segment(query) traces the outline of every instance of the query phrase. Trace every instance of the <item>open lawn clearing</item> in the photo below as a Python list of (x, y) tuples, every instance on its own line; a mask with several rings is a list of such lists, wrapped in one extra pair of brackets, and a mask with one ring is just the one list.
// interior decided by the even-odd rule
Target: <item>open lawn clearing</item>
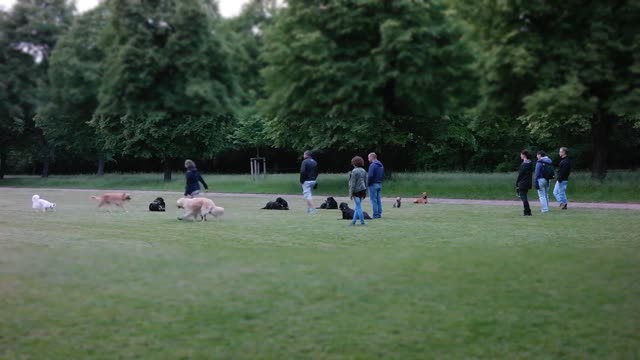
[[(177, 222), (176, 193), (134, 192), (129, 212), (100, 210), (86, 192), (49, 190), (38, 195), (59, 204), (57, 213), (36, 213), (30, 210), (32, 190), (0, 189), (0, 358), (68, 359), (75, 358), (218, 358), (241, 359), (270, 358), (401, 358), (634, 358), (640, 356), (640, 225), (636, 211), (576, 209), (523, 218), (520, 207), (497, 207), (473, 205), (404, 205), (402, 209), (385, 208), (384, 219), (352, 228), (339, 219), (339, 211), (321, 211), (312, 217), (304, 213), (301, 195), (286, 197), (293, 211), (258, 210), (271, 198), (227, 196), (213, 199), (227, 210), (224, 218), (203, 223)], [(149, 213), (146, 205), (157, 196), (164, 196), (169, 210), (165, 213)]]

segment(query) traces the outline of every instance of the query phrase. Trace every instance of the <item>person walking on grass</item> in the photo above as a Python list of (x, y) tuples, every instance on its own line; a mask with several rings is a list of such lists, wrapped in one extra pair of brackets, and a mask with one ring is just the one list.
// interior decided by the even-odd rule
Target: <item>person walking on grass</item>
[(552, 164), (552, 160), (546, 155), (545, 151), (541, 150), (537, 152), (537, 162), (535, 168), (535, 186), (538, 193), (541, 206), (541, 212), (545, 213), (549, 211), (549, 181), (552, 177), (553, 171)]
[(308, 150), (303, 153), (303, 160), (301, 164), (300, 175), (300, 182), (302, 186), (303, 196), (307, 204), (307, 214), (315, 214), (316, 210), (313, 204), (312, 197), (312, 190), (316, 188), (317, 184), (318, 166), (317, 162), (313, 159), (311, 151)]
[(370, 200), (372, 205), (373, 219), (377, 219), (381, 218), (382, 212), (381, 191), (384, 178), (384, 166), (377, 158), (376, 153), (372, 152), (368, 155), (368, 161), (370, 164), (368, 171), (367, 182), (368, 180), (368, 188)]
[(516, 182), (516, 191), (518, 196), (521, 200), (523, 204), (524, 209), (523, 216), (532, 216), (530, 205), (528, 201), (528, 192), (532, 187), (532, 183), (533, 165), (530, 159), (531, 155), (528, 150), (522, 150), (520, 155), (522, 162), (519, 169), (518, 176)]
[(354, 215), (350, 225), (355, 225), (357, 220), (360, 220), (361, 225), (365, 225), (364, 216), (362, 208), (362, 200), (366, 197), (367, 191), (367, 172), (363, 169), (364, 163), (363, 157), (356, 156), (350, 161), (354, 169), (350, 172), (349, 181), (349, 193), (350, 199), (354, 200), (355, 204), (354, 211)]
[(559, 207), (564, 210), (566, 210), (568, 205), (568, 200), (566, 194), (566, 190), (568, 183), (569, 176), (571, 171), (571, 164), (570, 160), (568, 156), (568, 149), (565, 147), (561, 147), (559, 150), (559, 155), (561, 159), (559, 166), (555, 185), (553, 193), (555, 198), (559, 203)]
[(198, 196), (200, 193), (200, 181), (203, 185), (205, 190), (208, 190), (208, 186), (201, 176), (197, 169), (194, 161), (186, 159), (184, 165), (187, 170), (185, 175), (186, 177), (186, 183), (184, 195), (186, 197), (192, 198)]

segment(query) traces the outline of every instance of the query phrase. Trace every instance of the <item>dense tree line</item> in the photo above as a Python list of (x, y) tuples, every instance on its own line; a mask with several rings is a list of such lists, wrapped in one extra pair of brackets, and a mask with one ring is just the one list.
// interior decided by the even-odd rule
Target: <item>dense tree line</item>
[(251, 0), (237, 18), (221, 18), (215, 0), (108, 0), (89, 12), (78, 14), (70, 0), (20, 0), (10, 9), (0, 11), (0, 173), (36, 171), (47, 177), (50, 163), (81, 164), (94, 163), (98, 174), (104, 174), (106, 164), (122, 160), (161, 163), (167, 181), (179, 158), (211, 159), (234, 158), (241, 154), (289, 154), (312, 148), (324, 154), (374, 150), (390, 159), (389, 168), (423, 170), (512, 170), (520, 150), (569, 146), (577, 157), (576, 163), (591, 170), (594, 177), (604, 178), (609, 167), (636, 167), (640, 159), (640, 3), (631, 1), (589, 2), (574, 0), (560, 2), (505, 0), (357, 0)]

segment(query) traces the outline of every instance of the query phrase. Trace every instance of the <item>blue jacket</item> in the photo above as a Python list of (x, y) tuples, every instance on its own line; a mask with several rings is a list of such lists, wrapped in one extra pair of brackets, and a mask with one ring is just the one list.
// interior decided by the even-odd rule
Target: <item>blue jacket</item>
[(550, 164), (552, 164), (552, 160), (547, 156), (545, 156), (537, 161), (536, 163), (535, 172), (535, 177), (536, 183), (538, 179), (543, 178), (542, 169), (543, 163)]
[(186, 176), (186, 184), (185, 191), (184, 195), (186, 196), (191, 194), (195, 191), (200, 190), (199, 182), (201, 182), (206, 190), (208, 186), (201, 176), (198, 171), (195, 167), (191, 167), (187, 169)]
[(368, 176), (367, 180), (369, 186), (377, 183), (382, 184), (384, 177), (384, 169), (383, 165), (380, 161), (376, 159), (370, 165), (368, 171)]
[(301, 184), (307, 181), (312, 181), (317, 179), (318, 173), (318, 167), (317, 162), (312, 158), (310, 157), (302, 161), (300, 172), (300, 182)]

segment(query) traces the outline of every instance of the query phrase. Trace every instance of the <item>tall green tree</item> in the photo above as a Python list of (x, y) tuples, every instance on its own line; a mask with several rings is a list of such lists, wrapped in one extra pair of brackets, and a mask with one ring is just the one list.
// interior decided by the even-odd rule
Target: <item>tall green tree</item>
[(239, 84), (239, 91), (237, 95), (239, 106), (233, 133), (230, 137), (231, 142), (236, 149), (253, 148), (256, 152), (256, 156), (260, 156), (260, 150), (271, 146), (272, 142), (268, 138), (265, 130), (267, 118), (259, 115), (256, 105), (258, 101), (266, 97), (264, 89), (264, 80), (260, 73), (267, 65), (261, 55), (264, 48), (264, 34), (266, 30), (272, 23), (278, 11), (277, 0), (251, 0), (244, 5), (239, 15), (235, 17), (223, 20), (221, 29), (230, 46), (232, 55), (231, 62), (233, 70)]
[(256, 102), (265, 97), (264, 86), (264, 80), (259, 73), (266, 67), (266, 63), (261, 56), (264, 48), (264, 33), (272, 23), (278, 11), (276, 0), (251, 0), (243, 6), (241, 13), (237, 16), (223, 21), (223, 31), (229, 38), (229, 42), (232, 47), (232, 65), (240, 85), (240, 105), (244, 112), (254, 114)]
[(582, 133), (591, 138), (593, 157), (591, 169), (593, 177), (602, 178), (606, 177), (609, 143), (614, 128), (637, 117), (640, 110), (640, 34), (637, 29), (640, 18), (640, 3), (632, 1), (589, 2), (574, 0), (561, 2), (505, 0), (485, 0), (473, 2), (456, 1), (456, 10), (472, 27), (473, 33), (477, 35), (480, 72), (482, 76), (482, 108), (486, 111), (521, 118), (532, 133), (542, 139), (559, 138), (570, 133)]
[(229, 63), (229, 54), (221, 36), (211, 28), (211, 22), (199, 0), (145, 0), (134, 2), (123, 0), (114, 0), (111, 4), (112, 17), (105, 38), (105, 71), (98, 95), (99, 105), (92, 123), (104, 137), (106, 148), (140, 158), (161, 158), (164, 164), (165, 181), (171, 180), (170, 159), (178, 157), (210, 157), (224, 147), (232, 117), (227, 115), (234, 111), (234, 98), (237, 88)]
[(443, 1), (413, 0), (311, 1), (291, 0), (267, 32), (264, 57), (268, 65), (263, 72), (268, 97), (262, 104), (263, 113), (270, 118), (268, 130), (276, 145), (297, 148), (374, 148), (379, 151), (384, 145), (401, 145), (433, 137), (430, 128), (435, 119), (453, 111), (461, 111), (465, 104), (465, 91), (462, 80), (469, 74), (466, 65), (470, 59), (460, 38), (460, 32), (446, 14), (447, 9)]
[[(5, 152), (5, 163), (7, 147), (9, 146), (25, 149), (33, 148), (34, 143), (40, 144), (35, 149), (37, 158), (43, 162), (42, 176), (48, 176), (48, 167), (52, 153), (46, 137), (41, 129), (34, 123), (34, 117), (41, 102), (39, 97), (47, 82), (47, 72), (50, 56), (59, 38), (69, 27), (73, 19), (74, 6), (72, 2), (65, 0), (19, 0), (9, 12), (3, 14), (0, 44), (3, 48), (1, 52), (3, 72), (2, 88), (5, 93), (4, 98), (10, 100), (5, 113), (0, 117), (4, 117), (1, 123), (8, 124), (9, 134), (3, 142), (1, 154)], [(14, 135), (21, 130), (20, 136), (7, 139), (10, 135)]]
[(76, 159), (92, 159), (98, 162), (98, 175), (104, 175), (105, 160), (109, 156), (104, 150), (104, 142), (96, 133), (95, 128), (88, 125), (98, 105), (97, 93), (102, 77), (102, 68), (105, 55), (99, 43), (109, 19), (109, 11), (103, 4), (76, 18), (70, 30), (60, 38), (52, 54), (48, 73), (49, 82), (45, 92), (46, 100), (39, 110), (36, 119), (36, 124), (43, 129), (51, 145)]
[(24, 69), (21, 65), (21, 56), (26, 59), (27, 55), (16, 51), (11, 45), (8, 36), (8, 21), (10, 14), (4, 11), (0, 10), (0, 74), (3, 74), (0, 78), (0, 179), (4, 178), (7, 169), (8, 155), (11, 148), (15, 141), (22, 132), (24, 121), (24, 104), (20, 104), (27, 99), (20, 99), (20, 95), (23, 91), (22, 88), (25, 84), (21, 81), (25, 74), (17, 72)]

